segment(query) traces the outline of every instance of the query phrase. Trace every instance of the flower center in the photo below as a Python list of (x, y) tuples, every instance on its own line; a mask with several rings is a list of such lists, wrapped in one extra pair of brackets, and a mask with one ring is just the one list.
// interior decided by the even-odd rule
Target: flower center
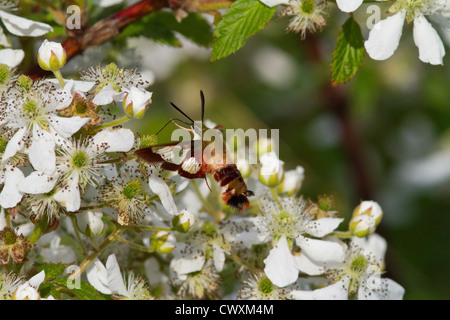
[(261, 277), (260, 281), (259, 279), (258, 287), (259, 291), (264, 294), (268, 294), (272, 293), (273, 289), (273, 285), (269, 278), (265, 275)]
[(23, 113), (29, 118), (31, 119), (36, 117), (39, 113), (39, 104), (34, 100), (28, 100), (23, 104), (22, 109)]
[(131, 199), (132, 199), (140, 192), (141, 188), (141, 182), (138, 180), (133, 180), (129, 182), (128, 182), (124, 189), (123, 190), (123, 194), (126, 198)]
[(393, 4), (389, 10), (392, 13), (396, 13), (405, 10), (406, 12), (406, 19), (408, 22), (412, 22), (418, 14), (422, 12), (423, 11), (425, 6), (428, 1), (426, 0), (398, 0)]
[(368, 263), (367, 259), (363, 254), (359, 254), (351, 261), (350, 265), (350, 269), (353, 275), (354, 275), (357, 277), (361, 275), (367, 269)]
[(3, 154), (6, 149), (7, 144), (8, 142), (6, 138), (2, 137), (0, 137), (0, 154)]
[(8, 66), (4, 64), (0, 64), (0, 85), (3, 85), (8, 83), (10, 79), (11, 74), (10, 70)]
[(89, 158), (87, 154), (84, 150), (77, 150), (72, 157), (72, 162), (75, 167), (80, 168), (84, 167), (88, 162), (89, 160)]
[(313, 0), (305, 0), (301, 2), (301, 10), (302, 12), (308, 15), (314, 13), (315, 7), (315, 1)]
[(5, 245), (12, 245), (16, 243), (17, 237), (17, 236), (12, 229), (8, 228), (6, 228), (2, 231), (4, 231), (3, 236), (3, 241)]

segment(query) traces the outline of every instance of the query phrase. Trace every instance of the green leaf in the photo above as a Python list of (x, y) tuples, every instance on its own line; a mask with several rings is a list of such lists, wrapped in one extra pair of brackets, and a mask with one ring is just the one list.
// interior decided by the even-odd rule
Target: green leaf
[(179, 40), (171, 29), (171, 28), (167, 26), (167, 15), (174, 16), (171, 12), (158, 11), (151, 14), (145, 16), (138, 21), (126, 27), (121, 33), (120, 37), (124, 39), (128, 37), (139, 36), (144, 36), (150, 38), (156, 42), (167, 45), (180, 47), (178, 46), (182, 46)]
[(200, 14), (196, 13), (189, 13), (189, 15), (180, 22), (177, 22), (173, 14), (171, 14), (171, 18), (166, 23), (168, 27), (184, 36), (197, 44), (197, 45), (207, 47), (211, 46), (213, 41), (213, 36), (212, 29), (210, 23), (205, 20)]
[(227, 12), (223, 15), (214, 32), (215, 40), (213, 45), (211, 61), (214, 61), (225, 57), (235, 52), (244, 45), (248, 38), (264, 27), (276, 12), (276, 7), (272, 8), (266, 6), (258, 0), (236, 0), (231, 6)]
[(53, 280), (53, 284), (64, 287), (71, 291), (73, 295), (74, 295), (80, 299), (85, 300), (106, 300), (106, 298), (92, 286), (90, 284), (83, 281), (79, 281), (79, 286), (77, 286), (77, 283), (68, 279), (66, 276), (62, 278), (58, 278)]
[(177, 21), (173, 13), (165, 11), (158, 11), (144, 17), (138, 21), (130, 25), (123, 30), (120, 37), (140, 36), (144, 36), (152, 39), (156, 42), (172, 46), (182, 46), (176, 35), (177, 32), (190, 40), (201, 46), (208, 47), (212, 44), (213, 39), (211, 26), (199, 13), (189, 13), (187, 17), (180, 22)]
[(360, 67), (364, 56), (364, 52), (363, 37), (359, 25), (350, 17), (344, 24), (339, 34), (331, 65), (331, 77), (332, 85), (334, 86), (342, 84), (352, 79)]
[(64, 273), (65, 269), (68, 265), (69, 264), (55, 263), (36, 263), (36, 267), (40, 273), (43, 269), (45, 272), (45, 280), (51, 279), (60, 276)]

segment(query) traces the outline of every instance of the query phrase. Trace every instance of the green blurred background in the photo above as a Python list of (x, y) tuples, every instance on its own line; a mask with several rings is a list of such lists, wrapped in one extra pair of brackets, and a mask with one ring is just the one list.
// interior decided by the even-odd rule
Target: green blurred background
[[(156, 43), (146, 38), (120, 38), (89, 50), (68, 63), (66, 73), (88, 66), (115, 61), (120, 67), (136, 67), (154, 82), (149, 89), (153, 94), (153, 101), (143, 120), (135, 120), (128, 124), (143, 133), (154, 133), (171, 117), (178, 116), (168, 104), (172, 100), (193, 118), (200, 119), (200, 104), (199, 91), (204, 90), (207, 103), (205, 117), (228, 128), (269, 128), (280, 129), (280, 156), (289, 170), (300, 164), (305, 168), (305, 179), (301, 193), (314, 200), (323, 193), (334, 196), (336, 207), (347, 220), (360, 200), (372, 199), (378, 201), (384, 210), (384, 218), (377, 231), (388, 240), (387, 275), (406, 288), (405, 299), (450, 299), (450, 254), (449, 249), (450, 203), (450, 60), (446, 57), (444, 66), (433, 66), (420, 62), (412, 37), (412, 26), (405, 26), (400, 47), (391, 59), (381, 62), (374, 61), (366, 56), (362, 66), (354, 79), (339, 88), (330, 88), (329, 67), (339, 28), (348, 16), (331, 9), (327, 26), (319, 33), (309, 35), (302, 41), (298, 35), (285, 32), (288, 18), (274, 18), (265, 29), (249, 39), (245, 47), (225, 59), (211, 63), (209, 49), (199, 47), (185, 40), (181, 49)], [(364, 25), (369, 16), (363, 6), (356, 17), (366, 39), (368, 30)], [(170, 138), (170, 130), (164, 130), (159, 141)]]

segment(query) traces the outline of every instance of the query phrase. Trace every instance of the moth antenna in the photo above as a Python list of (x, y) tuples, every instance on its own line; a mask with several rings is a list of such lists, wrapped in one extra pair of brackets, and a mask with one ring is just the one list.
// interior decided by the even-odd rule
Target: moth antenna
[(171, 101), (170, 103), (172, 106), (173, 107), (188, 119), (192, 122), (193, 125), (194, 123), (194, 121), (188, 116), (179, 108), (173, 103)]
[(204, 94), (202, 90), (200, 90), (201, 102), (201, 115), (202, 123), (204, 122), (204, 118), (205, 106), (205, 99)]
[(173, 119), (173, 118), (169, 120), (155, 135), (158, 135), (165, 127), (172, 122), (177, 126), (184, 129), (189, 130), (191, 129), (187, 129), (180, 126), (176, 123), (175, 124), (175, 120), (178, 121), (179, 121), (189, 126), (190, 126), (192, 125), (182, 120), (178, 119)]
[(212, 191), (212, 190), (209, 185), (208, 180), (205, 174), (205, 180), (206, 184), (210, 191)]

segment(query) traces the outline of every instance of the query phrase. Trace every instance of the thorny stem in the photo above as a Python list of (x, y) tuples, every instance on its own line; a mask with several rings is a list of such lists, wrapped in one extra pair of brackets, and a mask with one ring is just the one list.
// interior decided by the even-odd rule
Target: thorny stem
[(98, 250), (86, 258), (81, 264), (68, 278), (70, 280), (74, 280), (80, 276), (82, 272), (84, 272), (89, 265), (94, 261), (107, 246), (116, 240), (119, 236), (125, 229), (121, 227), (117, 227), (117, 229), (110, 234), (107, 238), (100, 246)]

